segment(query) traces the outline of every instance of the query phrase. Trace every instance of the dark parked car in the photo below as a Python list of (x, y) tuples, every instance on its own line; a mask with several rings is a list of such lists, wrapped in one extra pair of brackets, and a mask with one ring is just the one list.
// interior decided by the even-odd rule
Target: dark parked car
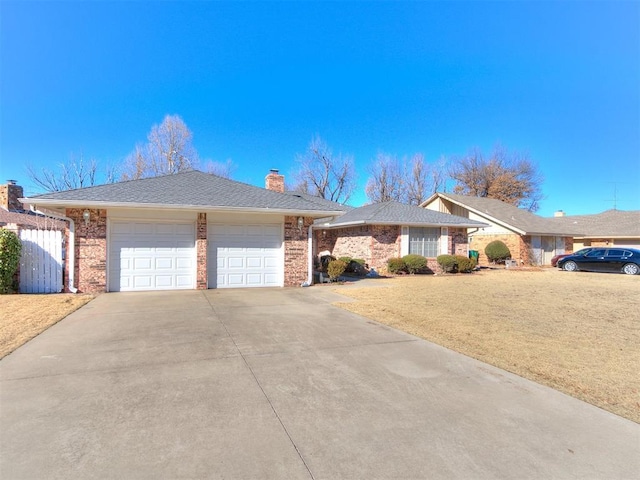
[(610, 272), (623, 273), (633, 275), (640, 273), (640, 250), (628, 248), (620, 248), (613, 247), (609, 248), (595, 248), (584, 254), (573, 254), (561, 259), (557, 262), (557, 266), (567, 271), (576, 271), (581, 270), (599, 272)]
[(560, 254), (556, 255), (551, 258), (551, 265), (552, 267), (556, 267), (559, 260), (568, 256), (573, 255), (583, 255), (594, 249), (599, 247), (587, 247), (572, 253), (562, 254)]

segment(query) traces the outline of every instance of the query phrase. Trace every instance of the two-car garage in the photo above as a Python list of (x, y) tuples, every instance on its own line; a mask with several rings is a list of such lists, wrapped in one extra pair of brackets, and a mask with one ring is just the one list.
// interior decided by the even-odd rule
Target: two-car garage
[[(196, 222), (187, 220), (156, 220), (119, 218), (111, 218), (108, 225), (108, 281), (109, 291), (128, 291), (194, 289), (196, 285), (197, 267), (196, 242)], [(283, 225), (270, 217), (264, 220), (253, 218), (246, 222), (209, 223), (207, 227), (207, 276), (209, 288), (228, 288), (282, 286), (284, 281), (283, 237)]]

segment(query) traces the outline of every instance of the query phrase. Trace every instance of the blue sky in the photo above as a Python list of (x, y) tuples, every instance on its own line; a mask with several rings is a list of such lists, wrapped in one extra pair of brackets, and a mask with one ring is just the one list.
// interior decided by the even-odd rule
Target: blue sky
[(545, 176), (540, 214), (551, 215), (559, 208), (570, 214), (596, 213), (613, 207), (614, 189), (618, 210), (640, 209), (640, 2), (320, 2), (39, 2), (2, 0), (0, 10), (0, 181), (13, 178), (34, 194), (24, 166), (53, 168), (74, 154), (98, 160), (102, 166), (119, 163), (165, 114), (179, 114), (194, 133), (194, 144), (202, 158), (236, 163), (235, 179), (262, 186), (269, 168), (277, 168), (291, 179), (296, 154), (304, 151), (313, 135), (318, 134), (338, 153), (352, 154), (359, 172), (359, 194), (350, 202), (357, 206), (365, 201), (366, 167), (380, 150), (400, 156), (422, 152), (428, 161), (464, 154), (476, 146), (488, 154), (496, 144), (529, 154)]

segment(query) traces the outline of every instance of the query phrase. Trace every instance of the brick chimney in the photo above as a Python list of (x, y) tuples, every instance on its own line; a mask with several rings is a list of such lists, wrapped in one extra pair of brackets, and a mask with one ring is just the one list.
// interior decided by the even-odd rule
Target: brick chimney
[(10, 211), (23, 211), (24, 209), (23, 205), (17, 200), (24, 196), (22, 187), (16, 184), (16, 180), (8, 180), (6, 184), (0, 186), (0, 207)]
[(271, 169), (269, 174), (265, 178), (265, 189), (271, 190), (282, 193), (285, 191), (284, 176), (279, 174), (277, 169)]

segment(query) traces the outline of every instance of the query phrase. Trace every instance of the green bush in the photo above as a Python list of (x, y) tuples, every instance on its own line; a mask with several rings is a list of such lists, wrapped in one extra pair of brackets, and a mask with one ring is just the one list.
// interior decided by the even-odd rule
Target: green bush
[(406, 255), (401, 259), (405, 262), (406, 267), (410, 274), (414, 274), (424, 269), (427, 265), (427, 259), (420, 255), (412, 254), (408, 254), (410, 255)]
[(340, 260), (331, 260), (328, 265), (327, 272), (331, 281), (335, 281), (345, 272), (347, 265), (344, 261)]
[(455, 259), (457, 271), (461, 273), (467, 273), (472, 272), (476, 265), (475, 259), (460, 255), (455, 255)]
[(496, 240), (489, 243), (485, 248), (485, 253), (490, 261), (500, 263), (511, 257), (511, 253), (505, 243), (499, 240)]
[(337, 259), (343, 262), (348, 265), (352, 260), (352, 258), (347, 256), (342, 256), (344, 257), (340, 257)]
[(435, 259), (445, 273), (450, 273), (456, 271), (456, 258), (452, 255), (444, 254), (439, 256)]
[(390, 273), (395, 274), (402, 273), (407, 271), (407, 266), (402, 258), (389, 258), (387, 262), (387, 267)]
[(351, 259), (351, 260), (361, 265), (362, 266), (364, 266), (366, 263), (364, 259), (354, 258)]
[(4, 229), (0, 229), (0, 294), (10, 293), (13, 289), (14, 285), (13, 278), (17, 270), (19, 265), (22, 245), (20, 240), (14, 232)]

